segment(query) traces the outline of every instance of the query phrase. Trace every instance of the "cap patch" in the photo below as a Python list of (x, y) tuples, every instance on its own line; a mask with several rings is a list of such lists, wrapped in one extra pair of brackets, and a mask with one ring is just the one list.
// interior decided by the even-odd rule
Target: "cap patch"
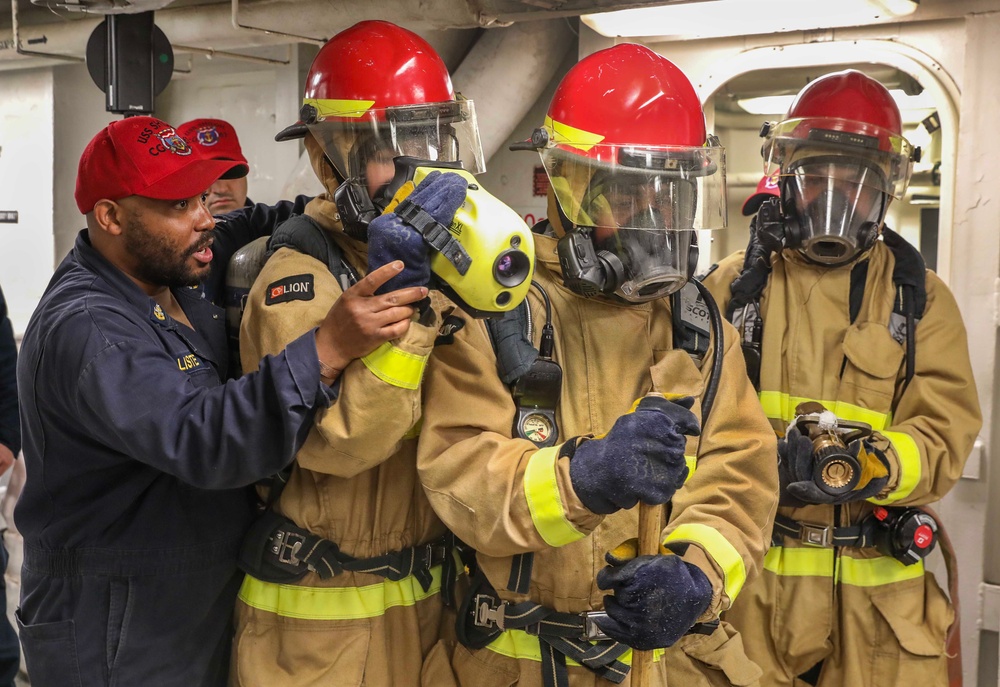
[(206, 125), (197, 129), (195, 133), (198, 143), (207, 147), (213, 146), (219, 143), (221, 137), (215, 125)]
[(315, 297), (314, 278), (312, 274), (302, 274), (288, 277), (272, 283), (267, 286), (265, 304), (268, 305), (297, 300), (309, 301)]

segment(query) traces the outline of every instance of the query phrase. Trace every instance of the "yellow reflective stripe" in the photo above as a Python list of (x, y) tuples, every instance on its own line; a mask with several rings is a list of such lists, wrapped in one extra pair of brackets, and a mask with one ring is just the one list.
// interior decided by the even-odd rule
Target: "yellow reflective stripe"
[(834, 552), (832, 548), (787, 548), (779, 546), (770, 547), (764, 558), (764, 569), (778, 575), (790, 577), (809, 576), (832, 577), (834, 572)]
[(890, 440), (899, 460), (899, 483), (896, 489), (884, 499), (870, 499), (874, 504), (887, 505), (903, 499), (911, 494), (919, 482), (922, 474), (922, 466), (920, 452), (914, 439), (906, 433), (885, 431), (882, 435)]
[(559, 446), (538, 449), (529, 459), (523, 478), (523, 487), (533, 524), (541, 537), (549, 546), (560, 547), (582, 538), (587, 535), (576, 529), (568, 519), (560, 496), (556, 474)]
[(246, 575), (239, 593), (239, 599), (249, 606), (285, 617), (313, 620), (348, 620), (382, 616), (388, 608), (398, 606), (412, 606), (417, 602), (438, 594), (441, 588), (442, 567), (438, 565), (430, 569), (433, 582), (426, 593), (412, 575), (397, 581), (386, 580), (377, 584), (361, 587), (344, 587), (324, 588), (268, 583)]
[[(542, 658), (540, 650), (539, 639), (537, 635), (531, 635), (522, 630), (508, 630), (503, 632), (491, 643), (485, 647), (496, 653), (515, 659), (523, 659), (541, 662)], [(632, 661), (632, 650), (628, 649), (618, 660), (630, 666)], [(665, 653), (665, 649), (653, 649), (653, 660), (658, 662)], [(571, 666), (578, 666), (582, 665), (567, 656), (566, 663)]]
[(553, 142), (557, 144), (568, 145), (584, 151), (588, 151), (595, 145), (603, 141), (605, 137), (602, 135), (582, 130), (554, 120), (550, 117), (546, 115), (545, 122), (545, 126), (553, 132)]
[(428, 357), (410, 353), (393, 346), (389, 342), (385, 342), (368, 355), (362, 357), (363, 363), (375, 376), (387, 383), (400, 388), (416, 390), (419, 386)]
[(313, 99), (307, 98), (303, 100), (303, 104), (312, 106), (316, 109), (318, 118), (333, 117), (358, 118), (362, 116), (371, 108), (375, 101), (368, 101), (333, 99)]
[(834, 561), (834, 549), (813, 547), (791, 548), (777, 546), (769, 549), (764, 558), (764, 569), (781, 576), (790, 577), (809, 576), (835, 578), (842, 584), (865, 587), (878, 586), (922, 577), (924, 573), (923, 562), (907, 566), (891, 557), (881, 556), (875, 558), (863, 559), (841, 556)]
[(685, 455), (684, 457), (687, 466), (689, 470), (687, 477), (685, 479), (685, 483), (693, 476), (697, 467), (697, 456)]
[(814, 401), (821, 403), (825, 408), (833, 412), (839, 419), (863, 422), (870, 425), (873, 430), (880, 431), (891, 423), (891, 414), (886, 414), (841, 401), (825, 401), (801, 397), (794, 397), (778, 391), (760, 391), (759, 398), (763, 409), (767, 418), (776, 419), (789, 423), (795, 416), (795, 409), (800, 403)]
[(839, 581), (843, 584), (862, 587), (872, 587), (924, 577), (924, 567), (922, 561), (908, 566), (893, 558), (885, 556), (869, 559), (857, 559), (842, 555), (838, 561)]
[(707, 525), (696, 523), (685, 523), (680, 525), (665, 538), (663, 545), (675, 542), (691, 542), (700, 545), (719, 567), (723, 571), (724, 581), (724, 590), (730, 600), (735, 600), (746, 580), (747, 575), (744, 561), (735, 548), (719, 531)]

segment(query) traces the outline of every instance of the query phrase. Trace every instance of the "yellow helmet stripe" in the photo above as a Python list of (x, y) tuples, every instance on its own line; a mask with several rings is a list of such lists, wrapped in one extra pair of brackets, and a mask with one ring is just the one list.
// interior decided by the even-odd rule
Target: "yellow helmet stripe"
[(334, 99), (317, 99), (307, 98), (303, 100), (303, 105), (310, 105), (316, 109), (318, 118), (334, 117), (353, 118), (357, 118), (362, 116), (374, 105), (375, 101), (344, 100)]
[(605, 136), (573, 127), (556, 121), (546, 115), (545, 122), (545, 127), (552, 132), (552, 139), (554, 143), (571, 146), (585, 152), (590, 150), (593, 146), (604, 140)]

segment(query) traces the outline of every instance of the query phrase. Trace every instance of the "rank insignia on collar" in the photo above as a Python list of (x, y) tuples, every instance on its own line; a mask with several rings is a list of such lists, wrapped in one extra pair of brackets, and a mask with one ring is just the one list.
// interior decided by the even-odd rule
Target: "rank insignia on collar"
[(301, 274), (284, 278), (268, 285), (266, 289), (265, 304), (269, 305), (296, 300), (311, 300), (315, 297), (314, 278), (312, 274)]
[(166, 316), (160, 305), (156, 304), (153, 309), (153, 315), (157, 320), (162, 322), (166, 320)]

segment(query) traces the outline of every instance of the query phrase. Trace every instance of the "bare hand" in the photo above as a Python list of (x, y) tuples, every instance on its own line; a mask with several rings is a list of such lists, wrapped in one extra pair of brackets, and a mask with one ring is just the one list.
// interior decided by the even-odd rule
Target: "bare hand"
[(316, 334), (317, 350), (320, 360), (338, 370), (343, 370), (351, 360), (362, 357), (370, 353), (383, 343), (400, 337), (408, 330), (411, 318), (415, 311), (414, 304), (426, 297), (428, 292), (427, 287), (410, 287), (375, 296), (375, 291), (403, 269), (403, 261), (394, 261), (370, 273), (346, 291), (331, 308)]
[(0, 475), (4, 474), (14, 463), (15, 457), (11, 450), (6, 446), (0, 443)]

